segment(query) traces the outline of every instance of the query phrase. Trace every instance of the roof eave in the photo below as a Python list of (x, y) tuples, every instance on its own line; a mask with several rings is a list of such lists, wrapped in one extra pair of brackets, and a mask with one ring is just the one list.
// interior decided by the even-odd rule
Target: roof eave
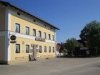
[(45, 23), (54, 28), (58, 30), (60, 30), (60, 29), (51, 24), (44, 20), (36, 16), (35, 16), (24, 10), (19, 8), (18, 7), (13, 5), (8, 2), (2, 1), (0, 1), (0, 3), (2, 3), (6, 6), (14, 7), (16, 9), (29, 15)]

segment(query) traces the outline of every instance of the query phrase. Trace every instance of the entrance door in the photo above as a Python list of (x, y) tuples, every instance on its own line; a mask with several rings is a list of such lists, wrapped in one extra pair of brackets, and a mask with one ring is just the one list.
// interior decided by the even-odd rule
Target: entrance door
[(31, 60), (32, 62), (32, 60), (36, 60), (37, 50), (37, 45), (32, 45), (32, 53), (30, 61)]

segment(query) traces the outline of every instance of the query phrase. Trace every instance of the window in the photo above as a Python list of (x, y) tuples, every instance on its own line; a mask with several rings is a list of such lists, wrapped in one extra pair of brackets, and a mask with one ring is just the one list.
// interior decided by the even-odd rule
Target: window
[(20, 53), (20, 44), (16, 44), (16, 53)]
[(28, 45), (26, 45), (26, 53), (29, 53), (30, 51), (30, 46)]
[(38, 37), (42, 37), (41, 32), (40, 30), (38, 35), (40, 36)]
[(49, 45), (49, 54), (51, 51), (51, 47)]
[(29, 35), (30, 31), (29, 27), (26, 27), (26, 35)]
[(48, 47), (44, 46), (44, 52), (47, 52), (47, 48)]
[(39, 46), (39, 53), (42, 53), (42, 46)]
[(51, 40), (51, 36), (52, 35), (48, 34), (49, 38), (49, 40)]
[(33, 21), (36, 22), (35, 18)]
[(17, 11), (17, 15), (20, 15), (19, 11), (18, 13)]
[(55, 48), (53, 46), (53, 54), (55, 52)]
[(44, 32), (44, 37), (46, 40), (46, 32)]
[(20, 24), (16, 23), (16, 28), (15, 32), (20, 33)]
[(56, 36), (52, 35), (53, 41), (55, 41), (55, 37)]
[(36, 29), (33, 29), (33, 36), (36, 36)]

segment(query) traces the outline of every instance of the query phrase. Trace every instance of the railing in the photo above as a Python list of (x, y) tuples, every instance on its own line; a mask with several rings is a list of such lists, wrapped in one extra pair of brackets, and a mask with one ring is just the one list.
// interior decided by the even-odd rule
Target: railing
[(45, 42), (45, 38), (37, 37), (35, 39), (36, 41), (40, 41)]

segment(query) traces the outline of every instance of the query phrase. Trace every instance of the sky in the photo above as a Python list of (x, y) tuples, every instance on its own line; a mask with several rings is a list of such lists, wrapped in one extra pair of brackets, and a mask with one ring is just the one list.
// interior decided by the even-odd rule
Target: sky
[(100, 21), (100, 0), (4, 0), (2, 1), (7, 1), (31, 13), (32, 14), (37, 16), (47, 21), (60, 29), (60, 30), (57, 31), (57, 42), (64, 42), (69, 38), (74, 38), (79, 39), (79, 36), (81, 31), (86, 24), (94, 20)]

